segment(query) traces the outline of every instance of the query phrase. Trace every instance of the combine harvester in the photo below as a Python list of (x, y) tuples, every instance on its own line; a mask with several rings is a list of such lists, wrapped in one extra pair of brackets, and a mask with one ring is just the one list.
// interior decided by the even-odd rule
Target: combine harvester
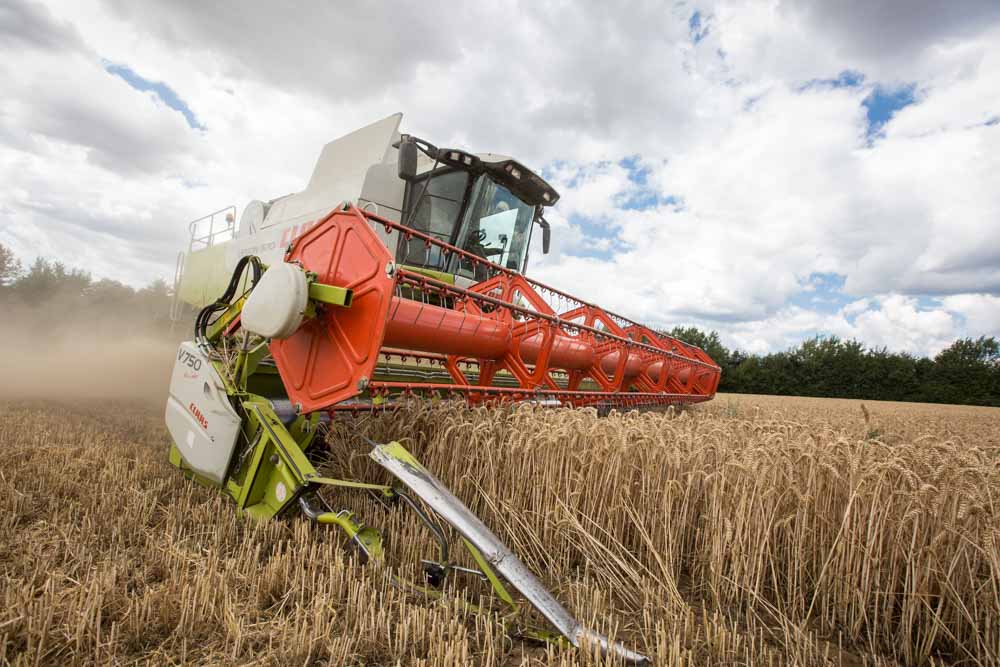
[[(173, 441), (169, 460), (188, 476), (231, 496), (241, 512), (261, 520), (300, 509), (310, 520), (341, 527), (367, 560), (381, 557), (382, 537), (347, 510), (331, 511), (317, 492), (325, 486), (372, 492), (384, 500), (399, 499), (416, 512), (440, 543), (440, 559), (424, 565), (428, 586), (405, 586), (432, 595), (451, 571), (469, 572), (448, 560), (448, 538), (431, 513), (455, 529), (483, 577), (509, 609), (503, 618), (520, 636), (581, 646), (591, 644), (632, 663), (646, 658), (582, 626), (491, 531), (401, 445), (371, 443), (370, 457), (402, 483), (389, 485), (321, 477), (310, 458), (323, 424), (339, 412), (390, 408), (407, 395), (461, 396), (471, 404), (527, 402), (548, 406), (646, 407), (699, 402), (713, 398), (721, 371), (703, 351), (524, 276), (533, 228), (541, 229), (543, 253), (549, 251), (550, 229), (542, 213), (560, 197), (543, 179), (510, 157), (439, 148), (399, 131), (399, 113), (331, 142), (323, 149), (307, 188), (302, 192), (246, 205), (237, 228), (232, 207), (191, 223), (190, 249), (179, 257), (175, 292), (181, 302), (200, 307), (193, 340), (179, 345), (165, 416)], [(558, 632), (525, 623), (507, 586), (513, 586)]]

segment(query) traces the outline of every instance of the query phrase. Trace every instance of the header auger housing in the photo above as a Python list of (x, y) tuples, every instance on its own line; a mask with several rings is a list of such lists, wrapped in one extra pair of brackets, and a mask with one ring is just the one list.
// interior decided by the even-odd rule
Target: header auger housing
[[(193, 340), (179, 346), (165, 418), (174, 442), (169, 457), (185, 474), (232, 497), (240, 511), (262, 520), (297, 509), (314, 522), (339, 525), (366, 559), (379, 561), (384, 549), (380, 533), (360, 523), (350, 510), (331, 511), (317, 491), (330, 486), (372, 493), (383, 500), (398, 499), (415, 512), (440, 543), (439, 560), (424, 562), (428, 586), (396, 582), (404, 588), (428, 594), (452, 571), (468, 571), (448, 559), (448, 536), (435, 516), (455, 532), (507, 613), (501, 616), (524, 636), (575, 645), (594, 644), (628, 662), (643, 663), (647, 658), (582, 627), (486, 525), (398, 443), (370, 443), (370, 458), (391, 474), (398, 485), (323, 477), (314, 466), (317, 435), (338, 412), (392, 408), (404, 395), (461, 397), (473, 405), (528, 401), (546, 406), (649, 407), (704, 401), (713, 397), (721, 371), (703, 351), (523, 276), (531, 224), (545, 227), (541, 209), (559, 197), (542, 179), (510, 159), (485, 161), (460, 151), (444, 151), (397, 134), (401, 155), (398, 178), (408, 181), (399, 217), (412, 226), (350, 203), (339, 204), (265, 261), (250, 252), (237, 260), (223, 294), (200, 310)], [(425, 195), (435, 199), (447, 184), (437, 177), (464, 183), (463, 200), (443, 218), (433, 204), (420, 224)], [(544, 617), (557, 633), (526, 623), (509, 585)], [(434, 156), (434, 164), (418, 184), (410, 142)], [(441, 233), (443, 219), (455, 225), (450, 233)]]
[[(703, 401), (714, 396), (720, 371), (698, 348), (693, 348), (427, 235), (348, 205), (334, 212), (290, 245), (284, 261), (296, 264), (322, 284), (333, 284), (352, 293), (350, 306), (307, 321), (287, 338), (271, 342), (271, 351), (291, 401), (305, 412), (337, 406), (364, 393), (377, 406), (400, 393), (433, 392), (463, 395), (471, 403), (518, 400), (545, 401), (554, 405), (639, 407)], [(395, 263), (372, 229), (372, 225), (460, 257), (483, 270), (491, 277), (467, 289)], [(408, 376), (405, 361), (417, 359), (446, 371), (438, 381), (421, 381)], [(558, 315), (544, 296), (569, 306)]]

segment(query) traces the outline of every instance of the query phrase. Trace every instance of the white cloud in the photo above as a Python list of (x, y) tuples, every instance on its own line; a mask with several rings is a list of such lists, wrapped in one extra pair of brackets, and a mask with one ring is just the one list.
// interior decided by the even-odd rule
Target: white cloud
[(987, 294), (959, 294), (946, 297), (941, 300), (944, 308), (948, 311), (958, 314), (965, 320), (967, 334), (974, 337), (985, 336), (1000, 336), (1000, 297)]
[(850, 302), (842, 308), (840, 312), (845, 316), (850, 317), (868, 310), (872, 303), (872, 302), (868, 297)]
[(1000, 299), (983, 299), (982, 295), (961, 295), (921, 305), (916, 298), (895, 294), (886, 294), (854, 301), (834, 312), (824, 313), (796, 306), (787, 306), (764, 318), (721, 324), (722, 341), (733, 348), (755, 353), (763, 353), (790, 348), (815, 335), (832, 335), (840, 338), (860, 341), (870, 348), (882, 348), (924, 356), (933, 356), (949, 345), (957, 338), (983, 335), (983, 327), (1000, 321)]
[(709, 18), (710, 31), (702, 45), (706, 48), (722, 48), (728, 56), (733, 75), (746, 80), (770, 77), (786, 80), (804, 80), (829, 77), (845, 70), (861, 71), (871, 79), (887, 82), (927, 79), (967, 63), (967, 50), (985, 47), (989, 40), (983, 34), (1000, 20), (1000, 6), (992, 0), (969, 0), (959, 3), (943, 3), (936, 0), (844, 0), (837, 2), (822, 0), (721, 0), (698, 4)]
[(851, 332), (850, 337), (865, 342), (868, 346), (876, 348), (883, 347), (918, 354), (935, 354), (953, 341), (958, 329), (956, 320), (948, 313), (939, 309), (919, 309), (916, 299), (898, 295), (890, 295), (878, 300), (878, 309), (860, 312), (846, 330)]

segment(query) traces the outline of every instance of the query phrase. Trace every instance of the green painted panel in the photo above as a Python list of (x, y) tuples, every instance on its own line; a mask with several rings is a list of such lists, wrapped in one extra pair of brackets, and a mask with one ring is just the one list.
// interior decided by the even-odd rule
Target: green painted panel
[(205, 249), (188, 253), (185, 257), (183, 276), (178, 290), (179, 298), (186, 303), (199, 308), (216, 300), (226, 288), (231, 277), (232, 269), (226, 265), (226, 245), (216, 245)]

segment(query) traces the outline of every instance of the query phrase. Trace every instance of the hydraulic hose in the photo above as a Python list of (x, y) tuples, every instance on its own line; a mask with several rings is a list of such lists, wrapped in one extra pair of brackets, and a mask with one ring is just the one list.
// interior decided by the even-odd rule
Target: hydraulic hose
[(228, 286), (221, 296), (214, 302), (207, 305), (199, 311), (195, 321), (195, 334), (196, 340), (204, 340), (207, 336), (207, 330), (213, 315), (227, 309), (231, 304), (239, 287), (239, 283), (249, 263), (252, 271), (251, 282), (251, 288), (255, 286), (263, 274), (263, 265), (259, 257), (251, 255), (242, 257), (237, 263), (231, 276)]

